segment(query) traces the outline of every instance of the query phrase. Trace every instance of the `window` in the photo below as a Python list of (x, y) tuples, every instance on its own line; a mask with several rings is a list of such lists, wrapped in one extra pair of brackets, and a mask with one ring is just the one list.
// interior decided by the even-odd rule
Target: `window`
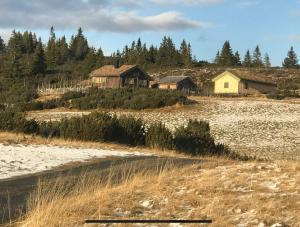
[(245, 89), (248, 89), (248, 84), (249, 83), (245, 82)]
[(224, 84), (224, 88), (229, 88), (229, 82), (225, 82)]

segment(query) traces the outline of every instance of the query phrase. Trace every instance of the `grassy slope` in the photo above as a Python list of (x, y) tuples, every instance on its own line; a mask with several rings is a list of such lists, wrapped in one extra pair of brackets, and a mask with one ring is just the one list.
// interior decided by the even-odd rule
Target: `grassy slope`
[(47, 185), (42, 185), (33, 196), (30, 205), (30, 211), (21, 223), (25, 226), (70, 226), (81, 225), (86, 218), (99, 219), (121, 218), (144, 219), (158, 218), (163, 219), (194, 219), (205, 218), (214, 220), (212, 226), (231, 226), (239, 224), (255, 226), (263, 222), (267, 227), (278, 222), (287, 226), (296, 226), (300, 224), (299, 211), (300, 205), (299, 200), (300, 164), (295, 162), (260, 163), (256, 162), (239, 162), (212, 158), (211, 162), (195, 165), (187, 168), (179, 169), (171, 165), (157, 174), (147, 172), (132, 176), (128, 173), (124, 173), (123, 182), (116, 185), (109, 183), (97, 183), (96, 178), (85, 176), (77, 180), (77, 186), (69, 191), (67, 182), (58, 182), (55, 187)]

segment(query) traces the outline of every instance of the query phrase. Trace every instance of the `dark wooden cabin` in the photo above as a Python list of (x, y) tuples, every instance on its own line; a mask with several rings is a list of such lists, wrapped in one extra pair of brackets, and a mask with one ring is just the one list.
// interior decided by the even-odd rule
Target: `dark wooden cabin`
[(142, 70), (140, 69), (138, 65), (123, 65), (120, 67), (116, 67), (113, 65), (106, 65), (98, 69), (97, 69), (90, 73), (90, 77), (93, 85), (102, 88), (114, 88), (133, 87), (137, 87), (135, 88), (141, 87), (148, 88), (149, 86), (150, 76)]
[(168, 76), (163, 78), (158, 82), (159, 86), (159, 89), (166, 89), (177, 90), (188, 91), (192, 91), (196, 90), (197, 86), (189, 76)]

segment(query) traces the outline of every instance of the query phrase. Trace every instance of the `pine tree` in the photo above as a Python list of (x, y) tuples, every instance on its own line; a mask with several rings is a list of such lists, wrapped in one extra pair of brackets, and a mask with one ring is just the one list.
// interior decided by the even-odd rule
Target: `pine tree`
[(0, 35), (0, 54), (2, 51), (3, 53), (5, 49), (5, 45), (4, 41)]
[(298, 64), (297, 54), (295, 52), (293, 47), (292, 46), (290, 50), (287, 55), (287, 56), (284, 60), (283, 65), (282, 63), (283, 67), (288, 68), (298, 68), (299, 65)]
[(52, 28), (51, 26), (50, 33), (50, 37), (47, 44), (46, 51), (46, 58), (47, 66), (48, 68), (52, 68), (56, 66), (57, 59), (56, 46), (56, 37), (53, 26)]
[(125, 45), (124, 49), (123, 50), (122, 56), (124, 59), (124, 63), (128, 64), (129, 62), (130, 50), (128, 46), (129, 45)]
[(214, 63), (218, 65), (220, 64), (220, 51), (218, 51), (214, 60)]
[(37, 74), (41, 74), (45, 72), (46, 68), (45, 56), (44, 51), (41, 40), (38, 41), (33, 57), (32, 66), (31, 68), (32, 74), (36, 75)]
[(252, 67), (252, 59), (250, 53), (250, 52), (248, 49), (247, 51), (244, 58), (243, 65), (245, 67)]
[(219, 64), (223, 66), (233, 66), (235, 61), (234, 60), (234, 56), (232, 52), (231, 45), (230, 47), (230, 43), (229, 41), (225, 41), (225, 42), (222, 49), (220, 56)]
[(158, 51), (158, 64), (164, 66), (173, 66), (177, 65), (180, 60), (179, 58), (179, 54), (176, 49), (174, 44), (171, 38), (165, 36), (162, 41), (162, 42)]
[(270, 58), (267, 52), (264, 57), (264, 66), (267, 67), (271, 67), (271, 63)]
[(20, 39), (20, 33), (16, 33), (15, 30), (14, 30), (10, 39), (9, 39), (6, 56), (5, 55), (5, 60), (4, 64), (6, 75), (11, 78), (20, 78), (24, 76), (24, 67), (22, 63), (22, 47), (23, 47), (22, 43), (22, 39)]
[(259, 67), (263, 66), (263, 62), (262, 61), (260, 49), (258, 45), (257, 45), (255, 49), (253, 54), (253, 58), (252, 65), (255, 67)]
[(23, 35), (23, 40), (24, 50), (26, 54), (30, 54), (34, 52), (35, 47), (34, 45), (33, 34), (31, 32), (25, 31)]
[(96, 66), (99, 67), (103, 66), (104, 64), (104, 58), (105, 60), (104, 54), (101, 48), (98, 49), (96, 54), (97, 58)]
[(234, 64), (237, 66), (241, 66), (242, 65), (239, 52), (237, 50), (234, 55)]
[(56, 62), (58, 65), (62, 65), (67, 61), (69, 57), (69, 53), (68, 44), (67, 44), (65, 36), (64, 36), (58, 40), (56, 44)]
[(179, 51), (181, 60), (180, 63), (186, 66), (190, 66), (192, 61), (191, 45), (184, 40), (183, 40), (180, 46), (180, 50)]
[(158, 51), (157, 48), (156, 48), (152, 45), (151, 45), (148, 52), (147, 57), (147, 62), (149, 62), (151, 64), (155, 64), (157, 60)]
[(83, 32), (81, 28), (79, 28), (78, 31), (77, 35), (71, 39), (70, 48), (71, 52), (71, 56), (76, 60), (83, 60), (85, 57), (89, 52), (89, 48), (88, 43), (86, 38), (84, 37)]

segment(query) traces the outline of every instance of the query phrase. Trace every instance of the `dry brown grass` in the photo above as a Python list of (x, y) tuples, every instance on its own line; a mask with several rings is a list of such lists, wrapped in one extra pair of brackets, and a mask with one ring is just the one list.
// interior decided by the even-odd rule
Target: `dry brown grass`
[(300, 207), (300, 166), (299, 162), (277, 162), (273, 163), (249, 162), (240, 162), (216, 159), (215, 162), (207, 162), (180, 169), (170, 165), (166, 168), (155, 173), (147, 172), (137, 174), (123, 173), (122, 182), (117, 184), (98, 182), (94, 180), (96, 176), (87, 175), (77, 178), (75, 186), (65, 182), (55, 184), (50, 187), (46, 184), (41, 184), (29, 205), (30, 211), (23, 221), (17, 225), (30, 226), (81, 226), (85, 219), (108, 219), (112, 218), (153, 219), (193, 219), (206, 218), (214, 220), (212, 226), (257, 226), (260, 222), (268, 226), (277, 223), (287, 226), (300, 226), (300, 217), (299, 213)]
[(35, 101), (39, 101), (43, 102), (51, 100), (53, 100), (61, 98), (62, 94), (53, 94), (49, 95), (42, 95), (38, 97)]

